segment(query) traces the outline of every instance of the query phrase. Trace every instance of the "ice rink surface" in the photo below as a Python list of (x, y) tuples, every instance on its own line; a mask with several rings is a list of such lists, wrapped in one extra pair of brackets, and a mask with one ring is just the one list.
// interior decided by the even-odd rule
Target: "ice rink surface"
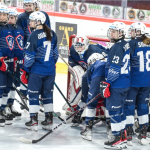
[[(82, 139), (80, 133), (84, 128), (84, 123), (78, 127), (72, 128), (70, 123), (61, 126), (52, 133), (45, 138), (40, 142), (35, 144), (25, 144), (20, 142), (18, 138), (23, 137), (33, 140), (37, 139), (41, 137), (49, 131), (47, 131), (42, 129), (40, 122), (44, 120), (44, 115), (40, 113), (39, 116), (39, 128), (38, 132), (30, 131), (26, 129), (24, 123), (29, 120), (29, 114), (24, 112), (20, 110), (20, 106), (16, 103), (15, 102), (15, 107), (18, 111), (22, 112), (22, 116), (21, 120), (14, 120), (13, 124), (11, 125), (5, 125), (5, 127), (1, 127), (0, 130), (0, 150), (103, 150), (103, 143), (107, 140), (105, 124), (97, 123), (93, 128), (93, 137), (92, 141), (87, 141)], [(61, 95), (59, 93), (55, 87), (54, 92), (54, 111), (57, 112), (61, 112), (61, 117), (64, 118), (66, 117), (64, 112), (62, 109), (63, 104), (65, 104), (65, 102)], [(67, 75), (63, 74), (58, 74), (56, 75), (56, 79), (55, 81), (66, 97), (67, 81)], [(133, 145), (132, 147), (128, 147), (127, 149), (132, 150), (150, 150), (150, 145), (146, 146), (143, 146), (138, 143), (136, 136), (134, 136), (133, 139)], [(54, 122), (53, 127), (54, 127), (60, 123), (60, 120), (58, 118), (54, 118)]]

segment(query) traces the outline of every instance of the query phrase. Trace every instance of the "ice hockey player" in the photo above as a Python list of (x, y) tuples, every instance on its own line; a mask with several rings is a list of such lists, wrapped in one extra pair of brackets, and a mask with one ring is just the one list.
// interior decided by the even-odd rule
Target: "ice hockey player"
[[(87, 61), (91, 54), (95, 53), (99, 53), (105, 55), (103, 56), (107, 56), (107, 50), (101, 46), (97, 44), (98, 45), (91, 45), (89, 44), (89, 40), (86, 36), (82, 35), (84, 36), (77, 35), (74, 40), (74, 43), (70, 50), (69, 58), (69, 62), (70, 66), (74, 68), (74, 67), (78, 66), (83, 68), (86, 71), (88, 67), (87, 62)], [(88, 88), (87, 77), (87, 73), (86, 73), (81, 77), (82, 79), (82, 94), (81, 99), (78, 103), (77, 108), (77, 110), (84, 105), (85, 105), (86, 102), (88, 97)], [(71, 126), (76, 126), (83, 122), (81, 116), (83, 111), (80, 112), (74, 116), (73, 121), (72, 119), (73, 125)]]
[(8, 94), (12, 85), (12, 77), (7, 72), (6, 74), (7, 69), (13, 72), (14, 51), (14, 42), (13, 31), (12, 33), (13, 28), (11, 25), (7, 24), (8, 18), (9, 18), (7, 6), (0, 5), (0, 45), (1, 49), (0, 54), (0, 79), (1, 77), (0, 84), (0, 126), (5, 126), (5, 124), (9, 125), (12, 124), (13, 119), (13, 115), (12, 115), (9, 107), (6, 107), (8, 99)]
[[(14, 75), (18, 78), (20, 78), (20, 69), (18, 68), (23, 68), (23, 57), (24, 59), (23, 52), (24, 46), (23, 44), (24, 32), (21, 27), (20, 28), (17, 24), (16, 26), (16, 22), (18, 18), (18, 13), (16, 9), (11, 9), (13, 8), (9, 9), (8, 8), (9, 14), (8, 24), (12, 25), (13, 29), (14, 43)], [(15, 95), (16, 93), (14, 88), (12, 87), (10, 90), (8, 97), (9, 98), (7, 104), (9, 107), (11, 111), (11, 113), (15, 116), (13, 117), (19, 120), (21, 119), (21, 113), (17, 112), (14, 107), (13, 105), (15, 97)], [(13, 82), (16, 87), (19, 87), (20, 85), (20, 83), (14, 79), (13, 78)]]
[(106, 109), (108, 110), (110, 118), (112, 134), (113, 134), (113, 138), (109, 139), (108, 141), (104, 143), (104, 147), (108, 149), (118, 149), (126, 147), (127, 140), (125, 127), (126, 125), (126, 117), (124, 111), (124, 106), (127, 95), (130, 85), (130, 55), (129, 51), (130, 51), (129, 43), (128, 43), (124, 40), (125, 36), (126, 25), (122, 22), (115, 22), (110, 25), (110, 26), (108, 30), (108, 36), (114, 44), (110, 49), (109, 54), (108, 52), (108, 57), (105, 68), (106, 68), (105, 72), (106, 76), (106, 81), (100, 83), (100, 92), (102, 96), (106, 98)]
[[(23, 29), (24, 33), (24, 47), (26, 44), (27, 40), (29, 36), (32, 31), (32, 28), (29, 27), (29, 22), (28, 24), (29, 19), (29, 15), (33, 12), (36, 11), (37, 3), (37, 1), (35, 0), (24, 0), (23, 3), (23, 7), (25, 11), (26, 12), (22, 13), (18, 16), (17, 25), (21, 27)], [(49, 17), (46, 12), (41, 11), (45, 14), (46, 18), (46, 23), (48, 26), (49, 28), (50, 26), (50, 21)], [(21, 85), (20, 87), (20, 91), (25, 95), (26, 95), (26, 89), (25, 87)]]
[(46, 19), (45, 15), (41, 12), (37, 11), (32, 13), (29, 15), (30, 23), (34, 23), (36, 27), (36, 31), (35, 29), (30, 35), (27, 42), (25, 49), (24, 67), (23, 74), (21, 77), (21, 81), (25, 84), (29, 83), (28, 84), (29, 106), (30, 117), (31, 119), (30, 121), (25, 123), (26, 127), (33, 130), (37, 131), (38, 122), (39, 100), (39, 95), (41, 95), (42, 96), (45, 114), (45, 120), (40, 123), (42, 124), (44, 129), (51, 129), (51, 128), (53, 121), (52, 110), (53, 112), (53, 91), (55, 75), (55, 65), (57, 61), (58, 57), (57, 42), (57, 37), (54, 31), (47, 27), (45, 23)]
[[(100, 82), (105, 80), (105, 66), (106, 60), (102, 54), (97, 53), (93, 53), (88, 59), (87, 61), (89, 66), (87, 70), (87, 77), (89, 90), (88, 91), (88, 97), (86, 102), (88, 102), (92, 99), (97, 95), (98, 95), (100, 90), (100, 85), (99, 87)], [(88, 140), (92, 141), (92, 128), (94, 120), (96, 113), (96, 107), (98, 103), (99, 99), (99, 96), (97, 99), (92, 102), (92, 103), (87, 106), (86, 113), (85, 121), (86, 125), (85, 130), (81, 132), (82, 138)]]
[(150, 73), (149, 61), (150, 47), (150, 39), (146, 36), (146, 32), (147, 33), (145, 24), (138, 22), (135, 23), (130, 26), (130, 28), (131, 36), (135, 34), (135, 39), (134, 39), (129, 42), (130, 46), (131, 62), (131, 86), (127, 96), (125, 107), (126, 121), (127, 125), (126, 126), (128, 142), (127, 141), (128, 145), (132, 146), (132, 129), (134, 121), (135, 107), (136, 104), (137, 108), (137, 112), (139, 123), (140, 129), (138, 137), (138, 142), (143, 145), (146, 145), (150, 143), (146, 137), (149, 119), (148, 117), (149, 111), (148, 103), (149, 103), (150, 83), (150, 77), (149, 79)]

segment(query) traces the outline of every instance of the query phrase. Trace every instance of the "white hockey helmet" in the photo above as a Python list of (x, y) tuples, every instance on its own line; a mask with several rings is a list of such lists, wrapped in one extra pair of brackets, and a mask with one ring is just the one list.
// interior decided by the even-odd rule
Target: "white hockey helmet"
[(35, 4), (36, 2), (36, 0), (24, 0), (23, 3), (23, 5), (28, 4)]
[(8, 7), (4, 5), (0, 5), (0, 13), (8, 13), (6, 14), (10, 13), (8, 11)]
[[(89, 46), (89, 39), (84, 35), (77, 35), (74, 40), (74, 41), (73, 45), (76, 51), (79, 55), (83, 55), (88, 48)], [(82, 51), (79, 49), (77, 48), (84, 46), (84, 49)]]
[(10, 8), (8, 9), (9, 15), (10, 16), (15, 16), (17, 18), (18, 17), (18, 13), (17, 9)]
[[(126, 34), (126, 27), (125, 23), (121, 22), (116, 22), (118, 21), (114, 22), (110, 25), (107, 33), (107, 37), (112, 40), (118, 40), (123, 38)], [(118, 35), (117, 39), (112, 39), (111, 36), (111, 30), (115, 30), (118, 31)], [(122, 33), (121, 35), (119, 34)]]
[(94, 64), (95, 61), (104, 59), (104, 56), (101, 54), (97, 53), (93, 53), (92, 56), (91, 54), (87, 61), (88, 65)]
[(45, 14), (39, 11), (34, 11), (36, 12), (31, 13), (29, 17), (30, 20), (34, 20), (37, 26), (37, 22), (40, 21), (42, 25), (43, 24), (44, 24), (46, 20), (46, 18)]
[[(136, 23), (132, 23), (129, 28), (128, 32), (128, 36), (131, 37), (131, 30), (134, 30), (135, 32), (135, 37), (141, 37), (143, 35), (147, 34), (147, 28), (145, 24), (140, 22), (134, 22)], [(140, 34), (136, 32), (139, 32), (140, 30)]]

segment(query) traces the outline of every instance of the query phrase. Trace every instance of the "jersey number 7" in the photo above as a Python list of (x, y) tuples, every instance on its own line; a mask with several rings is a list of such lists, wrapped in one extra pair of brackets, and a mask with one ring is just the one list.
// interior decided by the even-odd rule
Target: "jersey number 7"
[(46, 47), (46, 52), (44, 61), (49, 61), (49, 59), (51, 48), (51, 42), (49, 41), (45, 41), (44, 43), (43, 41), (44, 47), (45, 49)]

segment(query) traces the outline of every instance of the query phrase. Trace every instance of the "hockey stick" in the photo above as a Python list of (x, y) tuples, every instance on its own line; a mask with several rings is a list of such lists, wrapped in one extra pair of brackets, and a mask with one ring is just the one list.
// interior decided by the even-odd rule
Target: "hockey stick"
[[(59, 56), (64, 62), (68, 67), (69, 69), (70, 74), (71, 73), (74, 78), (75, 79), (76, 79), (76, 75), (74, 73), (71, 69), (72, 67), (70, 69), (70, 66), (60, 54), (59, 55)], [(76, 82), (77, 82), (77, 81), (76, 80)]]
[[(51, 133), (63, 124), (63, 122), (61, 122), (61, 123), (57, 125), (57, 126), (52, 129), (47, 133), (40, 138), (36, 140), (30, 140), (26, 138), (22, 137), (21, 136), (19, 140), (24, 143), (30, 144), (34, 143), (38, 143), (39, 142)], [(67, 122), (67, 120), (68, 120), (75, 115), (80, 111), (82, 110), (96, 99), (100, 96), (100, 93), (97, 95), (87, 103), (86, 104), (86, 105), (80, 108), (80, 109), (76, 111), (71, 115), (65, 119), (65, 122)]]
[(55, 82), (54, 83), (54, 84), (64, 99), (72, 111), (73, 113), (74, 111), (74, 110), (70, 104), (61, 91)]
[(15, 99), (14, 100), (24, 108), (27, 110), (27, 109), (19, 100)]
[[(28, 112), (29, 110), (29, 109), (26, 103), (25, 101), (24, 103), (24, 99), (21, 97), (19, 92), (20, 92), (14, 85), (13, 87), (16, 91), (24, 105), (24, 107)], [(22, 105), (21, 104), (21, 106), (22, 106)]]
[[(21, 95), (27, 99), (29, 102), (29, 99), (21, 92), (14, 86), (13, 87), (17, 92), (23, 102), (25, 106), (24, 106), (28, 112), (29, 110), (29, 109), (27, 105), (25, 104), (24, 99), (23, 101)], [(23, 83), (16, 77), (12, 74), (12, 72), (8, 70), (7, 72), (11, 74), (14, 79), (15, 79), (25, 87), (27, 88), (27, 86)], [(40, 99), (39, 100), (41, 104), (43, 104)], [(41, 112), (45, 112), (41, 109), (40, 110)], [(64, 120), (61, 118), (61, 119), (59, 118), (60, 120)], [(59, 116), (58, 113), (57, 116)], [(56, 113), (55, 112), (55, 114), (56, 114)]]

